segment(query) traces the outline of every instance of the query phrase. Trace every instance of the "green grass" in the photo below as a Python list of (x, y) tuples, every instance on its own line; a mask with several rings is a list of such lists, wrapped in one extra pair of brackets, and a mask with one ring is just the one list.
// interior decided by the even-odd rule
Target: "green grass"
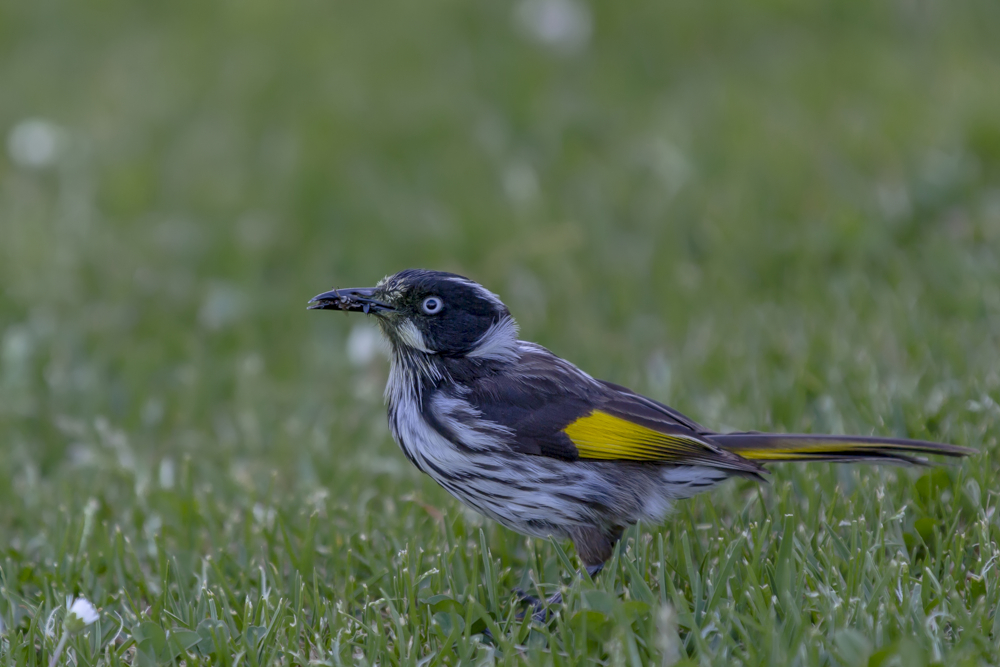
[[(57, 642), (67, 595), (86, 596), (102, 609), (101, 621), (69, 642), (75, 664), (529, 664), (970, 665), (1000, 663), (1000, 613), (997, 420), (1000, 400), (1000, 66), (995, 43), (1000, 5), (991, 1), (848, 3), (590, 3), (593, 32), (584, 47), (559, 53), (532, 40), (506, 3), (470, 1), (81, 3), (17, 0), (0, 5), (0, 133), (36, 117), (62, 128), (52, 163), (34, 168), (8, 151), (0, 166), (0, 664), (47, 665)], [(362, 286), (409, 265), (460, 271), (500, 293), (521, 323), (523, 334), (601, 376), (668, 402), (713, 428), (911, 435), (977, 447), (980, 456), (940, 469), (778, 465), (769, 486), (741, 480), (681, 505), (665, 525), (632, 530), (597, 581), (578, 581), (570, 545), (522, 538), (470, 514), (406, 462), (388, 435), (380, 394), (388, 368), (383, 358), (352, 363), (346, 345), (367, 335), (365, 320), (305, 311), (306, 299), (333, 286)], [(519, 625), (510, 591), (518, 585), (567, 595), (550, 628)]]

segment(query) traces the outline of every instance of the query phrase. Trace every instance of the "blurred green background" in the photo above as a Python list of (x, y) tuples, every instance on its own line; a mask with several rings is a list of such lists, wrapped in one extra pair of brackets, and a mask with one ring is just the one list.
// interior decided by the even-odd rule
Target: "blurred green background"
[[(242, 530), (248, 572), (273, 505), (299, 528), (314, 509), (328, 528), (325, 557), (336, 559), (353, 534), (374, 527), (403, 544), (415, 524), (434, 531), (405, 500), (410, 493), (463, 522), (459, 506), (408, 465), (388, 436), (380, 394), (388, 369), (364, 320), (304, 310), (310, 296), (335, 286), (364, 286), (407, 266), (459, 271), (503, 297), (529, 340), (538, 341), (597, 376), (634, 387), (715, 428), (903, 434), (993, 449), (1000, 378), (1000, 57), (996, 39), (1000, 5), (992, 1), (790, 2), (585, 2), (581, 0), (370, 2), (63, 2), (35, 0), (0, 4), (0, 132), (6, 141), (0, 171), (0, 553), (6, 553), (6, 587), (32, 602), (0, 609), (15, 626), (80, 591), (113, 608), (122, 582), (70, 581), (58, 561), (102, 526), (172, 554), (192, 567)], [(850, 469), (823, 467), (830, 484), (852, 480)], [(486, 524), (493, 544), (521, 544)], [(15, 586), (10, 571), (36, 562)]]

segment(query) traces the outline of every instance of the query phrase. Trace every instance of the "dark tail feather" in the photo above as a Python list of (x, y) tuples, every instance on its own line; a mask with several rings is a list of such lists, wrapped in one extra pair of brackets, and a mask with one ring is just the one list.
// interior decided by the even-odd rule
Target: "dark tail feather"
[(714, 434), (710, 438), (720, 446), (747, 459), (763, 462), (806, 461), (860, 462), (877, 463), (900, 463), (925, 465), (929, 462), (920, 455), (937, 455), (953, 457), (961, 457), (975, 454), (977, 450), (967, 447), (908, 439), (826, 435), (746, 433)]

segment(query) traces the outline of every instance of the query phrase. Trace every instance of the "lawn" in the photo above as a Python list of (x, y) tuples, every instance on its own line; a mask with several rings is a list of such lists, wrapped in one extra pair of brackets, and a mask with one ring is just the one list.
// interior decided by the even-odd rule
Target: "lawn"
[[(68, 597), (83, 596), (100, 608), (100, 620), (69, 640), (63, 664), (532, 664), (831, 665), (983, 665), (1000, 663), (999, 514), (1000, 302), (1000, 4), (990, 0), (859, 3), (590, 1), (170, 2), (11, 0), (0, 9), (0, 665), (47, 665), (61, 636)], [(388, 434), (381, 393), (389, 368), (366, 319), (304, 309), (310, 296), (335, 286), (364, 286), (410, 265), (458, 271), (501, 294), (523, 333), (596, 376), (635, 388), (718, 430), (775, 430), (908, 436), (976, 447), (980, 455), (939, 468), (777, 465), (768, 485), (739, 480), (678, 506), (666, 525), (633, 528), (598, 580), (579, 580), (571, 545), (521, 537), (471, 513), (408, 464)], [(519, 623), (516, 586), (567, 597), (549, 627)]]

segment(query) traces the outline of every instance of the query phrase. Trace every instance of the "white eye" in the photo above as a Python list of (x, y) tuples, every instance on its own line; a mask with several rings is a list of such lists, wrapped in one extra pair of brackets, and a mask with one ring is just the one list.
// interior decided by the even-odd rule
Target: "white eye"
[(421, 309), (425, 314), (432, 315), (438, 314), (442, 309), (444, 304), (441, 298), (436, 296), (431, 296), (424, 299), (421, 305)]

